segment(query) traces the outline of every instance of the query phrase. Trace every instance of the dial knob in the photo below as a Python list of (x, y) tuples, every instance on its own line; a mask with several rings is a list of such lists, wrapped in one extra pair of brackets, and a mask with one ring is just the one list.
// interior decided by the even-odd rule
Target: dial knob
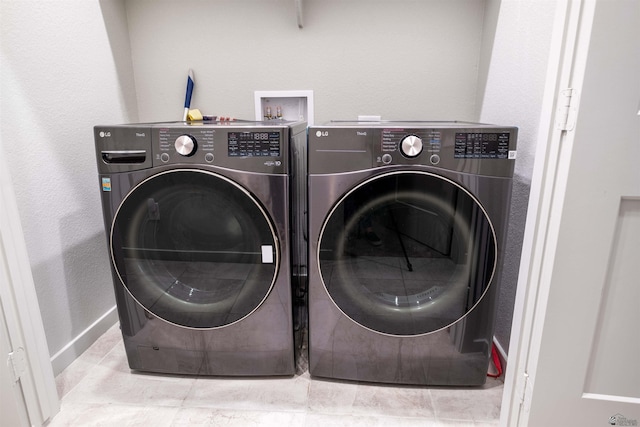
[(196, 140), (192, 136), (184, 134), (178, 137), (175, 141), (174, 145), (177, 152), (183, 156), (190, 156), (194, 154), (196, 150)]
[(423, 144), (421, 138), (414, 135), (408, 135), (403, 138), (400, 145), (400, 149), (403, 155), (407, 157), (412, 158), (418, 156), (422, 152), (423, 148)]

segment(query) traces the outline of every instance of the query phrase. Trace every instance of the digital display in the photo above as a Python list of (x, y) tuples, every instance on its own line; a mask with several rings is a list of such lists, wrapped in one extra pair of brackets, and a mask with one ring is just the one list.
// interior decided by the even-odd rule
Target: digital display
[(268, 131), (262, 131), (258, 132), (228, 132), (228, 157), (279, 157), (281, 154), (281, 137), (280, 132)]
[(509, 132), (503, 132), (501, 133), (455, 133), (455, 145), (454, 158), (475, 159), (509, 159)]

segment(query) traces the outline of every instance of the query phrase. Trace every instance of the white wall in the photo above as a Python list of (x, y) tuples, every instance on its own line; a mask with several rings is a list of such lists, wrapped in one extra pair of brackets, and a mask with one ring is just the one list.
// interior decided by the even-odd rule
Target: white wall
[[(0, 3), (1, 77), (0, 112), (1, 142), (9, 164), (50, 352), (56, 374), (94, 339), (116, 320), (113, 296), (100, 203), (92, 130), (94, 124), (122, 122), (137, 119), (124, 7), (121, 1), (100, 2), (80, 0), (50, 1), (18, 1), (4, 0)], [(109, 30), (105, 26), (105, 20), (110, 20)]]
[(536, 144), (552, 30), (556, 5), (556, 0), (502, 0), (495, 35), (479, 118), (482, 122), (511, 124), (519, 127), (517, 158), (513, 186), (509, 231), (495, 335), (505, 352), (509, 347), (511, 326), (522, 243)]
[(216, 1), (128, 0), (126, 4), (140, 117), (144, 121), (181, 119), (188, 68), (194, 69), (196, 83), (192, 106), (207, 114), (254, 119), (253, 92), (257, 90), (314, 90), (316, 124), (333, 119), (354, 119), (359, 114), (379, 114), (385, 119), (473, 120), (477, 118), (476, 94), (483, 28), (484, 0), (304, 0), (304, 29), (297, 28), (294, 0), (220, 0)]

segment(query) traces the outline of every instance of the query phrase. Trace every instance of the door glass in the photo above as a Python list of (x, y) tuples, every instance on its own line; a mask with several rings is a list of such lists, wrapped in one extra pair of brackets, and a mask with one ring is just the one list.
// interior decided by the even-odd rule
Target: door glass
[(132, 191), (121, 204), (113, 223), (111, 242), (114, 264), (122, 282), (133, 297), (150, 312), (171, 323), (192, 328), (214, 328), (233, 323), (247, 316), (261, 304), (271, 289), (277, 272), (278, 250), (273, 228), (264, 211), (251, 195), (236, 184), (220, 176), (205, 172), (180, 170), (160, 174), (146, 180)]
[(496, 243), (493, 229), (478, 201), (465, 190), (451, 181), (429, 173), (409, 172), (397, 172), (376, 177), (365, 182), (347, 194), (334, 206), (321, 231), (318, 260), (324, 285), (332, 299), (344, 314), (363, 326), (378, 332), (394, 335), (417, 335), (436, 331), (451, 325), (460, 319), (476, 305), (491, 283), (496, 263)]

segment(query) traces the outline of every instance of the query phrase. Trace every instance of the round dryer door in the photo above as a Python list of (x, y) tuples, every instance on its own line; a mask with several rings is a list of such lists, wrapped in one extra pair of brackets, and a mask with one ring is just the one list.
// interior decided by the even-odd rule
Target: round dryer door
[(322, 279), (327, 292), (337, 307), (348, 317), (363, 327), (385, 334), (401, 336), (421, 335), (437, 331), (453, 324), (469, 313), (485, 294), (491, 283), (497, 263), (497, 250), (494, 230), (482, 206), (467, 190), (450, 180), (430, 173), (400, 171), (377, 176), (361, 184), (343, 196), (333, 208), (322, 227), (319, 244), (318, 261)]
[(111, 247), (113, 263), (122, 283), (134, 299), (152, 314), (173, 324), (191, 328), (215, 328), (231, 324), (245, 318), (260, 306), (270, 292), (278, 272), (279, 254), (277, 240), (272, 223), (263, 208), (253, 196), (237, 184), (219, 175), (202, 171), (176, 170), (154, 175), (138, 185), (125, 197), (114, 218), (111, 233)]

